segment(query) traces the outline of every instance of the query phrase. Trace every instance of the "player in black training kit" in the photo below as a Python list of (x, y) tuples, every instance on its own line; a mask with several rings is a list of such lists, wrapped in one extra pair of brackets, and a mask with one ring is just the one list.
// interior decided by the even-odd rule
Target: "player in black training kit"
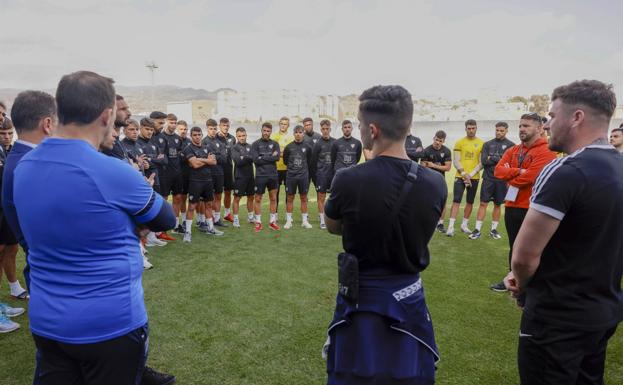
[(420, 160), (423, 154), (423, 146), (422, 142), (419, 137), (414, 136), (410, 133), (405, 139), (405, 149), (409, 158), (417, 162)]
[(314, 131), (313, 119), (309, 117), (305, 117), (302, 122), (305, 133), (303, 141), (312, 149), (316, 143), (320, 140), (321, 136), (319, 133)]
[[(177, 220), (176, 227), (179, 231), (183, 224), (179, 217), (181, 206), (183, 190), (183, 182), (181, 160), (181, 154), (183, 142), (180, 136), (176, 134), (177, 118), (174, 114), (168, 114), (166, 118), (166, 124), (160, 134), (160, 139), (164, 139), (166, 143), (166, 151), (165, 156), (169, 159), (160, 176), (161, 194), (166, 200), (170, 193), (173, 197), (172, 205)], [(168, 237), (172, 240), (175, 238)], [(161, 236), (162, 239), (167, 239), (165, 238)]]
[(292, 214), (295, 195), (298, 191), (301, 203), (302, 223), (302, 227), (308, 229), (313, 228), (308, 220), (308, 204), (307, 195), (309, 188), (309, 166), (311, 162), (311, 149), (304, 141), (304, 130), (302, 125), (296, 125), (293, 130), (294, 136), (294, 141), (287, 145), (283, 152), (283, 159), (284, 163), (287, 167), (286, 188), (287, 199), (286, 204), (286, 220), (285, 229), (290, 229), (293, 223)]
[(331, 158), (331, 151), (335, 139), (330, 136), (331, 126), (328, 120), (321, 121), (321, 139), (315, 145), (312, 150), (311, 168), (312, 178), (316, 187), (318, 208), (321, 229), (326, 229), (324, 217), (324, 209), (326, 194), (330, 189), (333, 177), (333, 166)]
[(504, 202), (507, 191), (507, 182), (494, 177), (494, 170), (499, 161), (507, 150), (516, 144), (506, 137), (508, 130), (508, 124), (505, 122), (498, 122), (495, 126), (495, 138), (484, 143), (481, 153), (481, 163), (484, 169), (480, 195), (480, 205), (477, 214), (475, 228), (468, 238), (474, 240), (480, 238), (481, 234), (482, 222), (486, 214), (487, 207), (489, 202), (493, 200), (494, 206), (492, 216), (492, 221), (491, 230), (488, 234), (494, 239), (500, 239), (501, 236), (497, 230), (501, 213), (501, 206)]
[(334, 142), (331, 149), (331, 158), (334, 174), (340, 170), (358, 164), (362, 153), (362, 143), (357, 139), (352, 137), (352, 123), (348, 120), (344, 120), (342, 123), (342, 128), (343, 136)]
[(623, 294), (621, 287), (623, 267), (623, 157), (607, 142), (608, 128), (617, 105), (612, 86), (595, 80), (581, 80), (555, 89), (551, 97), (550, 118), (544, 128), (550, 131), (549, 150), (570, 155), (552, 160), (540, 173), (533, 188), (528, 211), (513, 246), (512, 259), (512, 270), (503, 282), (516, 298), (525, 292), (525, 304), (522, 314), (519, 333), (518, 358), (520, 384), (566, 385), (570, 384), (603, 385), (608, 340), (613, 336), (618, 325), (623, 319)]
[(185, 229), (184, 242), (191, 242), (191, 231), (193, 217), (197, 204), (201, 201), (206, 202), (205, 206), (205, 212), (200, 214), (205, 215), (205, 222), (199, 223), (199, 230), (211, 235), (222, 236), (222, 232), (214, 228), (213, 217), (210, 203), (214, 200), (213, 180), (211, 176), (211, 166), (215, 166), (217, 163), (216, 157), (210, 151), (208, 147), (202, 143), (202, 132), (200, 127), (193, 127), (191, 130), (191, 144), (184, 149), (184, 157), (190, 166), (189, 181), (189, 207), (186, 218)]
[[(219, 129), (217, 133), (217, 138), (226, 149), (227, 155), (227, 162), (221, 165), (224, 176), (224, 196), (223, 200), (224, 210), (224, 215), (223, 219), (230, 222), (233, 222), (233, 218), (231, 212), (231, 193), (234, 188), (233, 167), (231, 155), (231, 149), (236, 143), (236, 139), (233, 135), (229, 134), (230, 122), (228, 118), (224, 117), (219, 120)], [(218, 211), (220, 217), (220, 202), (219, 201)]]
[(253, 172), (253, 158), (251, 150), (251, 145), (247, 143), (247, 134), (244, 127), (239, 127), (236, 131), (236, 135), (237, 143), (231, 148), (231, 157), (235, 165), (235, 169), (233, 213), (233, 226), (239, 229), (240, 225), (238, 214), (240, 201), (241, 197), (245, 196), (247, 200), (247, 208), (248, 222), (251, 223), (254, 221), (254, 214), (253, 207), (254, 201), (253, 197), (255, 192), (255, 184)]
[[(420, 157), (420, 164), (425, 167), (432, 169), (440, 173), (445, 177), (445, 173), (451, 169), (452, 164), (451, 153), (450, 149), (444, 146), (446, 135), (445, 131), (440, 130), (435, 133), (433, 140), (433, 143), (424, 149)], [(437, 231), (444, 233), (446, 231), (443, 225), (445, 214), (445, 203), (441, 215), (441, 216), (436, 227)]]
[[(189, 179), (190, 167), (187, 161), (184, 157), (184, 150), (191, 142), (189, 135), (188, 125), (186, 121), (182, 120), (178, 120), (176, 127), (176, 132), (180, 137), (182, 141), (182, 151), (180, 154), (180, 159), (182, 174), (182, 194), (180, 209), (179, 221), (185, 221), (186, 217), (188, 195)], [(179, 226), (172, 231), (182, 235), (182, 231), (185, 231), (184, 226)]]
[(270, 138), (272, 130), (272, 124), (268, 122), (262, 123), (261, 137), (252, 144), (251, 151), (256, 169), (254, 210), (255, 214), (255, 231), (258, 232), (262, 230), (261, 213), (261, 202), (264, 191), (268, 188), (270, 203), (270, 218), (269, 227), (274, 230), (280, 229), (276, 222), (277, 218), (277, 191), (279, 187), (279, 183), (276, 163), (280, 157), (280, 151), (279, 144)]
[[(215, 155), (217, 161), (217, 165), (211, 166), (211, 170), (214, 187), (214, 198), (211, 203), (214, 217), (214, 225), (222, 227), (227, 227), (227, 225), (222, 222), (220, 215), (221, 198), (224, 190), (224, 173), (223, 168), (228, 161), (228, 155), (226, 146), (217, 139), (217, 122), (213, 119), (208, 119), (206, 123), (207, 129), (207, 136), (203, 139), (202, 144), (207, 145), (210, 152)], [(209, 202), (205, 202), (206, 206)]]

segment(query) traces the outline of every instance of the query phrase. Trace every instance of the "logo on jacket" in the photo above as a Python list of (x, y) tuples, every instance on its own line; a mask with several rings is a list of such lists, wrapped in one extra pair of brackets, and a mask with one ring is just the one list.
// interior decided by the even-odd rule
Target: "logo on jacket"
[(303, 148), (302, 151), (304, 154), (306, 152), (306, 148)]
[(246, 148), (246, 151), (249, 152), (251, 150), (248, 148)]
[(268, 148), (269, 146), (269, 149), (271, 149), (273, 148), (273, 144), (269, 144)]
[(411, 141), (412, 144), (415, 144), (416, 142), (413, 138)]
[(351, 148), (354, 148), (355, 146), (355, 145), (353, 142), (351, 145)]
[(179, 142), (179, 140), (177, 139), (175, 139), (175, 143), (178, 144)]

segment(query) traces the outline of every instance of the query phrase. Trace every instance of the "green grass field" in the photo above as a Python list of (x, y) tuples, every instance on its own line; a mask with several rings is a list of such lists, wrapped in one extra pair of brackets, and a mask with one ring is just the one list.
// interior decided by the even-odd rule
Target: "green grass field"
[[(275, 232), (267, 229), (257, 235), (246, 221), (241, 229), (228, 228), (223, 238), (212, 238), (194, 230), (192, 244), (182, 244), (181, 239), (163, 248), (150, 248), (149, 258), (156, 267), (144, 274), (145, 298), (149, 312), (151, 333), (149, 366), (177, 375), (178, 384), (265, 384), (320, 385), (326, 382), (325, 364), (321, 357), (321, 349), (326, 337), (326, 328), (332, 316), (336, 286), (336, 255), (341, 249), (341, 239), (319, 229), (314, 199), (309, 214), (315, 229), (305, 230), (300, 227), (300, 215), (295, 207), (296, 224), (292, 230)], [(495, 241), (486, 236), (474, 242), (458, 232), (452, 239), (436, 232), (431, 242), (431, 266), (422, 274), (442, 359), (438, 368), (437, 383), (447, 385), (517, 385), (516, 350), (520, 312), (508, 295), (491, 292), (488, 284), (498, 281), (506, 272), (507, 238)], [(0, 336), (0, 385), (30, 384), (34, 363), (34, 350), (26, 316), (16, 319), (23, 327), (18, 331)], [(619, 331), (610, 341), (606, 371), (607, 384), (623, 384), (623, 334)], [(16, 306), (24, 303), (8, 299), (6, 278), (0, 286), (0, 299)], [(282, 192), (280, 223), (285, 223)], [(21, 270), (24, 256), (20, 254), (18, 258)], [(486, 220), (483, 230), (488, 231), (490, 223)], [(245, 220), (246, 210), (242, 208), (241, 219)]]

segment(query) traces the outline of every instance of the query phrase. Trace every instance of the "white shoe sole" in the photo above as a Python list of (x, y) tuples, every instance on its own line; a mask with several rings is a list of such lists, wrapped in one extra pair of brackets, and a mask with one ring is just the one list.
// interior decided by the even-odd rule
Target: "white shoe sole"
[(13, 323), (14, 325), (7, 329), (0, 329), (0, 334), (7, 333), (14, 331), (20, 328), (20, 325), (16, 323)]

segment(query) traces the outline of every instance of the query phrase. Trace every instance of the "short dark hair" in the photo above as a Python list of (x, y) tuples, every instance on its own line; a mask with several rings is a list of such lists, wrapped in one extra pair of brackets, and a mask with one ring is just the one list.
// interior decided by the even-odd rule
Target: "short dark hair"
[(262, 128), (267, 127), (271, 129), (272, 131), (272, 127), (273, 128), (271, 123), (269, 122), (265, 122), (262, 124)]
[(140, 126), (143, 126), (153, 128), (155, 129), (155, 125), (154, 121), (150, 118), (144, 118), (140, 120)]
[(6, 110), (7, 108), (5, 103), (1, 101), (0, 102), (0, 107), (1, 107)]
[(313, 124), (313, 119), (310, 117), (305, 117), (302, 121), (303, 124), (307, 122), (312, 122)]
[(404, 87), (397, 85), (390, 85), (388, 86), (375, 86), (364, 91), (359, 98), (359, 113), (361, 116), (361, 120), (367, 124), (374, 123), (380, 128), (384, 136), (391, 140), (398, 140), (404, 138), (409, 131), (412, 123), (413, 113), (413, 104), (411, 95)]
[(557, 87), (553, 92), (551, 98), (552, 102), (559, 99), (566, 104), (578, 104), (586, 106), (603, 115), (610, 120), (615, 111), (617, 104), (616, 97), (613, 91), (613, 85), (604, 83), (597, 80), (577, 80), (569, 84)]
[(129, 119), (127, 122), (126, 126), (124, 127), (126, 128), (131, 125), (133, 125), (137, 127), (138, 129), (139, 125), (139, 122), (134, 119)]
[(477, 126), (477, 124), (476, 120), (472, 119), (469, 119), (465, 121), (465, 127), (470, 126)]
[(164, 113), (160, 111), (154, 111), (150, 113), (149, 118), (154, 119), (166, 119), (167, 115)]
[(193, 126), (191, 129), (191, 135), (193, 131), (194, 132), (199, 132), (203, 134), (203, 132), (201, 128), (197, 126)]
[(115, 99), (116, 101), (123, 100), (124, 100), (124, 97), (118, 94), (116, 94)]
[(186, 121), (184, 120), (178, 120), (177, 123), (177, 125), (182, 125), (187, 127), (188, 125)]
[(299, 131), (303, 131), (303, 126), (299, 124), (297, 125), (293, 128), (293, 132)]
[(239, 127), (236, 129), (236, 133), (241, 132), (245, 132), (246, 134), (246, 129), (243, 127)]
[(229, 119), (225, 117), (222, 117), (219, 121), (219, 123), (230, 123)]
[(206, 127), (216, 127), (218, 125), (216, 121), (216, 120), (209, 118), (206, 122)]
[(284, 116), (282, 116), (279, 120), (279, 122), (283, 120), (285, 120), (289, 122), (290, 120), (288, 117)]
[(6, 130), (13, 129), (14, 127), (14, 125), (11, 119), (5, 118), (1, 125), (0, 126), (0, 130)]
[(615, 128), (611, 130), (611, 133), (618, 132), (622, 133), (623, 135), (623, 128), (621, 127), (617, 128)]
[(503, 127), (507, 129), (508, 129), (508, 125), (507, 123), (503, 121), (500, 121), (495, 124), (496, 129), (498, 127)]
[(324, 119), (320, 121), (320, 126), (327, 125), (329, 125), (330, 127), (331, 123), (328, 119)]
[(621, 123), (619, 127), (619, 128), (623, 128), (623, 123)]
[(114, 80), (89, 71), (78, 71), (62, 77), (57, 87), (56, 93), (57, 113), (60, 124), (69, 124), (74, 123), (80, 125), (89, 124), (95, 120), (108, 108), (113, 108), (116, 98), (115, 90), (113, 85)]
[(445, 140), (447, 136), (446, 132), (442, 130), (438, 130), (435, 134), (435, 138), (436, 137), (440, 139), (444, 139)]
[(544, 116), (542, 117), (541, 118), (541, 122), (544, 124), (548, 122), (548, 118)]
[(166, 119), (170, 120), (174, 120), (177, 121), (177, 119), (178, 119), (176, 115), (172, 113), (168, 113), (170, 114), (167, 114)]
[(28, 90), (18, 94), (13, 104), (11, 111), (11, 117), (18, 135), (23, 132), (35, 130), (42, 119), (49, 117), (55, 117), (57, 114), (57, 107), (54, 97), (47, 93), (40, 91)]
[(352, 122), (349, 120), (343, 120), (342, 125), (343, 126), (347, 124), (351, 124), (352, 126)]
[(534, 120), (540, 124), (542, 124), (543, 123), (540, 115), (537, 114), (539, 113), (533, 112), (531, 113), (526, 113), (521, 115), (520, 119)]

